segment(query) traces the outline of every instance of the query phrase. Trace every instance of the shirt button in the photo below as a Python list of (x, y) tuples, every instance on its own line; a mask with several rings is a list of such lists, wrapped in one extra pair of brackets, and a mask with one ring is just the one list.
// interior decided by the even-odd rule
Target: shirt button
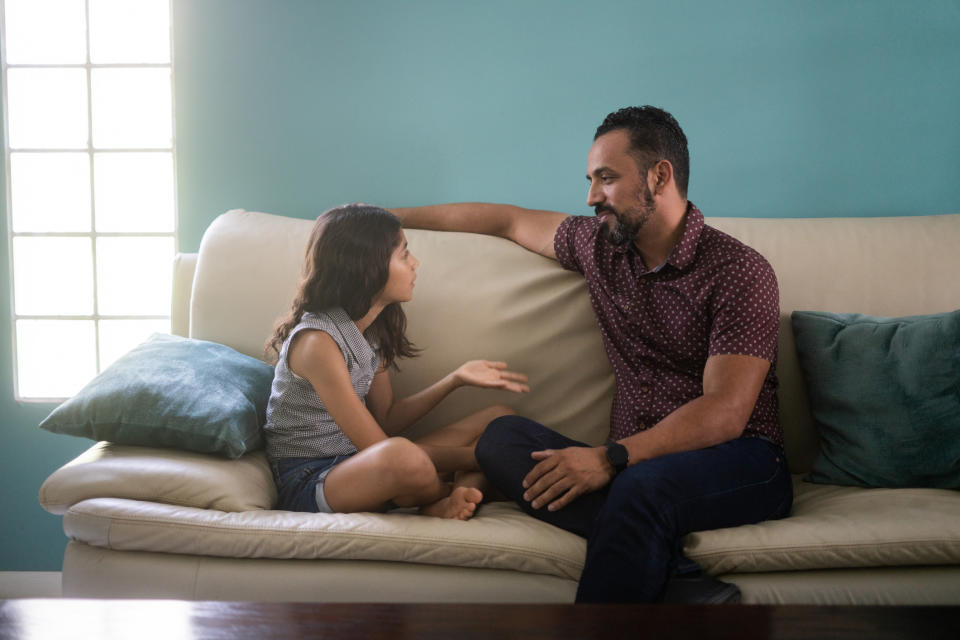
[(642, 431), (647, 429), (647, 425), (643, 422), (640, 422), (638, 425), (638, 429)]
[(650, 389), (646, 386), (642, 386), (641, 385), (640, 390), (643, 393), (647, 393), (649, 390)]

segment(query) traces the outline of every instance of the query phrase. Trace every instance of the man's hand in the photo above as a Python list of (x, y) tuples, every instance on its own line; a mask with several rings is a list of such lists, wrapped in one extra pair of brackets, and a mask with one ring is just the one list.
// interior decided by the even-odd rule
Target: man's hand
[(530, 457), (540, 461), (527, 475), (523, 481), (523, 486), (526, 490), (523, 496), (536, 510), (546, 504), (551, 512), (562, 508), (581, 495), (595, 491), (607, 485), (614, 476), (614, 470), (607, 460), (604, 447), (569, 447), (564, 449), (556, 450), (551, 449), (533, 452)]

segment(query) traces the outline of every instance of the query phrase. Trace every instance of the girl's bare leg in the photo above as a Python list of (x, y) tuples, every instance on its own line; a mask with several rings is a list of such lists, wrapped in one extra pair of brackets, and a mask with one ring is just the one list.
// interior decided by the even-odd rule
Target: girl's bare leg
[(446, 426), (418, 439), (416, 443), (421, 444), (451, 447), (470, 445), (475, 443), (483, 432), (490, 421), (498, 417), (515, 414), (514, 410), (505, 405), (493, 405)]
[(466, 513), (473, 514), (477, 506), (490, 490), (490, 486), (477, 464), (474, 452), (476, 443), (490, 421), (498, 417), (516, 413), (510, 408), (503, 405), (494, 405), (438, 430), (417, 441), (435, 464), (439, 473), (454, 472), (453, 489), (450, 496), (440, 499), (437, 503), (421, 508), (422, 512), (434, 515), (433, 511)]
[(436, 466), (438, 473), (443, 474), (466, 470), (479, 470), (474, 453), (475, 444), (491, 420), (498, 417), (515, 413), (512, 409), (504, 405), (494, 405), (464, 418), (423, 437), (416, 441), (427, 453)]
[(391, 501), (399, 506), (413, 506), (432, 505), (451, 494), (453, 487), (439, 477), (431, 460), (421, 448), (405, 438), (389, 438), (358, 453), (335, 467), (326, 477), (324, 491), (328, 503), (336, 512), (381, 511)]
[[(390, 502), (402, 507), (420, 506), (423, 514), (440, 517), (466, 519), (472, 516), (487, 490), (485, 477), (479, 472), (474, 453), (475, 443), (488, 423), (497, 417), (514, 413), (509, 407), (497, 405), (478, 412), (420, 439), (416, 444), (403, 438), (390, 438), (364, 450), (335, 467), (326, 477), (324, 491), (328, 503), (337, 512), (381, 511)], [(445, 482), (437, 473), (454, 473), (454, 483)]]

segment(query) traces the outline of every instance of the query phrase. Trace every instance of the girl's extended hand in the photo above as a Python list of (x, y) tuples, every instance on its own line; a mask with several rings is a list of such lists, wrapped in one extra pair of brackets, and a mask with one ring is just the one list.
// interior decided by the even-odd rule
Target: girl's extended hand
[(479, 360), (475, 360), (464, 363), (454, 373), (455, 378), (460, 384), (488, 388), (502, 389), (514, 392), (529, 392), (528, 379), (526, 375), (508, 370), (506, 362)]

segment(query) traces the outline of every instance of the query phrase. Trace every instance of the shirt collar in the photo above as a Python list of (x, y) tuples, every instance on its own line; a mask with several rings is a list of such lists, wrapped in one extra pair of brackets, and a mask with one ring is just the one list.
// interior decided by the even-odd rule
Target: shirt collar
[[(650, 267), (648, 273), (659, 272), (664, 265), (669, 264), (679, 270), (686, 268), (693, 259), (696, 253), (696, 249), (705, 221), (701, 211), (689, 200), (684, 223), (685, 227), (679, 241), (674, 247), (663, 264)], [(614, 245), (612, 250), (616, 253), (624, 253), (631, 252), (638, 256), (639, 255), (633, 242), (626, 242), (621, 245)]]
[(355, 358), (359, 361), (361, 356), (369, 358), (376, 353), (377, 344), (375, 340), (370, 340), (363, 334), (352, 320), (344, 309), (339, 307), (326, 310), (326, 313), (342, 333), (343, 337)]
[(688, 206), (684, 224), (685, 228), (677, 244), (673, 249), (667, 259), (667, 263), (679, 270), (686, 268), (692, 261), (696, 254), (696, 250), (700, 236), (705, 225), (704, 216), (694, 204), (688, 201)]

